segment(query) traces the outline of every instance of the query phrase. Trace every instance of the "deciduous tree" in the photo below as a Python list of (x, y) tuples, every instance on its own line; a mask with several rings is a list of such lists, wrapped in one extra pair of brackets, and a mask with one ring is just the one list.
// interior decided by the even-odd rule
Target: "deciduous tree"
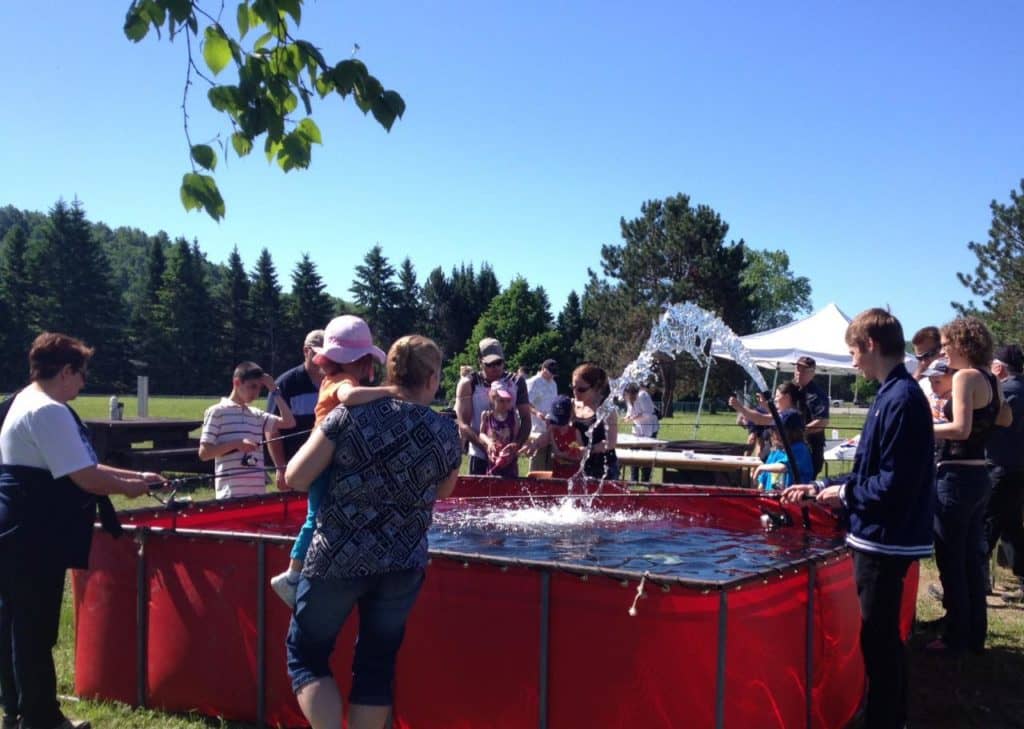
[[(303, 0), (242, 0), (231, 22), (222, 17), (224, 5), (190, 0), (132, 0), (125, 17), (124, 34), (135, 43), (144, 39), (152, 28), (159, 35), (165, 31), (170, 41), (182, 35), (188, 62), (184, 83), (183, 122), (191, 154), (192, 170), (184, 175), (179, 193), (185, 209), (202, 209), (215, 219), (223, 217), (226, 207), (212, 174), (218, 162), (217, 145), (223, 158), (232, 150), (239, 157), (247, 156), (262, 138), (267, 159), (276, 161), (284, 172), (309, 166), (313, 145), (322, 143), (321, 133), (313, 118), (314, 100), (336, 95), (342, 100), (350, 96), (364, 115), (370, 113), (387, 131), (404, 112), (406, 104), (397, 92), (385, 89), (360, 60), (353, 58), (328, 63), (321, 50), (309, 41), (292, 37), (292, 27), (300, 25)], [(198, 82), (206, 86), (209, 105), (227, 116), (231, 126), (230, 141), (217, 135), (213, 143), (194, 143), (188, 112), (190, 88)], [(234, 74), (228, 83), (217, 83), (208, 75), (217, 76), (233, 65)], [(205, 70), (199, 67), (193, 43), (200, 49)]]

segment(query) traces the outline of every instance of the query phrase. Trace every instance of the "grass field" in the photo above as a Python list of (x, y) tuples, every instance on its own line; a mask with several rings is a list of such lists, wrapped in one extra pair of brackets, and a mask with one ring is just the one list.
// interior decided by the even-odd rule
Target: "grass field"
[[(1024, 728), (1024, 618), (1024, 606), (1004, 599), (1012, 577), (1005, 569), (996, 569), (997, 591), (989, 599), (989, 627), (988, 652), (983, 656), (956, 661), (922, 652), (921, 648), (932, 636), (925, 630), (917, 630), (911, 640), (911, 725), (936, 729), (1005, 729)], [(113, 704), (68, 700), (64, 708), (72, 717), (92, 719), (94, 726), (106, 729), (187, 729), (205, 727), (246, 728), (250, 725), (192, 716), (175, 716)], [(56, 650), (60, 693), (68, 697), (73, 691), (73, 617), (70, 602), (65, 600), (60, 640)], [(198, 418), (217, 398), (151, 398), (150, 415), (161, 417)], [(702, 416), (699, 432), (700, 439), (743, 443), (746, 431), (737, 426), (731, 413)], [(922, 562), (922, 576), (917, 599), (918, 618), (923, 621), (940, 616), (942, 607), (927, 591), (928, 584), (939, 583), (933, 560)], [(659, 436), (669, 440), (694, 438), (695, 415), (689, 413), (663, 420)], [(862, 413), (834, 412), (830, 425), (839, 429), (843, 438), (857, 433), (864, 417)], [(84, 418), (107, 417), (107, 397), (83, 397), (73, 403)], [(149, 500), (118, 500), (118, 508), (150, 505)], [(127, 417), (135, 415), (134, 398), (125, 398)], [(194, 498), (212, 498), (212, 489), (197, 491)]]

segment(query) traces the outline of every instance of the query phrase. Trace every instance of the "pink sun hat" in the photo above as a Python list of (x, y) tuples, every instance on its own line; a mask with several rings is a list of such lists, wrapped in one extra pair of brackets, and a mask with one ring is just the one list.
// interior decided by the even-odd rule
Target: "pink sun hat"
[(363, 319), (350, 315), (342, 315), (331, 320), (324, 331), (324, 344), (320, 347), (312, 347), (315, 353), (314, 362), (321, 358), (340, 364), (349, 364), (369, 354), (380, 363), (384, 363), (386, 356), (384, 352), (373, 344), (370, 328)]

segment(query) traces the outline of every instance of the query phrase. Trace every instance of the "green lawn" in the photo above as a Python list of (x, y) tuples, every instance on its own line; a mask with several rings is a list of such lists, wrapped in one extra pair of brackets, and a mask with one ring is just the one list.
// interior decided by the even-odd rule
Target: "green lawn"
[[(945, 729), (1024, 727), (1024, 694), (1020, 690), (1024, 667), (1024, 606), (1002, 599), (1011, 577), (1006, 570), (997, 569), (998, 592), (990, 598), (988, 654), (958, 662), (930, 655), (919, 650), (931, 636), (920, 631), (912, 638), (911, 723), (915, 726)], [(241, 729), (250, 725), (192, 716), (174, 716), (112, 704), (87, 701), (68, 701), (63, 708), (72, 716), (91, 719), (94, 725), (106, 729), (180, 729), (222, 727)], [(56, 649), (60, 693), (68, 697), (73, 691), (73, 618), (69, 599), (64, 603), (60, 640)], [(196, 418), (217, 398), (151, 398), (150, 415), (161, 417)], [(745, 431), (736, 425), (733, 413), (703, 414), (698, 432), (702, 439), (732, 442), (745, 442)], [(942, 608), (926, 589), (929, 583), (938, 583), (933, 560), (922, 563), (922, 577), (917, 601), (919, 619), (937, 618)], [(687, 413), (663, 420), (659, 436), (669, 440), (694, 438), (695, 414)], [(75, 401), (75, 407), (83, 417), (107, 417), (107, 398), (85, 396)], [(842, 438), (858, 433), (864, 414), (849, 414), (835, 413), (829, 426), (840, 429)], [(117, 499), (118, 508), (145, 506), (153, 503), (145, 498), (133, 501)], [(134, 416), (134, 398), (125, 398), (127, 416)], [(212, 489), (204, 489), (194, 494), (197, 499), (212, 498)], [(527, 470), (525, 459), (519, 464), (523, 473)]]

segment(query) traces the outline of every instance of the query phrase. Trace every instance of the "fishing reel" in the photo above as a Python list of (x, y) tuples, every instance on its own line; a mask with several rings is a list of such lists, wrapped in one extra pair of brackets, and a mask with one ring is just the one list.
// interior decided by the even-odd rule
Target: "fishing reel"
[(773, 531), (781, 528), (793, 526), (793, 520), (789, 513), (785, 511), (773, 512), (763, 508), (760, 520), (761, 526), (767, 531)]

